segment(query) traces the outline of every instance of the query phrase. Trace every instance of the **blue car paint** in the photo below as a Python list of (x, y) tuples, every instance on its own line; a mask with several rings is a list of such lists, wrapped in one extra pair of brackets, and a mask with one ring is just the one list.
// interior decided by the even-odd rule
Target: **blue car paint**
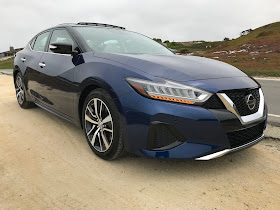
[(194, 56), (168, 55), (137, 55), (121, 54), (99, 53), (95, 53), (95, 56), (104, 58), (124, 64), (142, 71), (145, 75), (149, 74), (156, 77), (160, 77), (164, 78), (168, 77), (168, 79), (181, 82), (182, 81), (196, 80), (216, 78), (233, 77), (238, 77), (247, 76), (243, 72), (232, 66), (223, 62), (218, 61), (211, 59)]

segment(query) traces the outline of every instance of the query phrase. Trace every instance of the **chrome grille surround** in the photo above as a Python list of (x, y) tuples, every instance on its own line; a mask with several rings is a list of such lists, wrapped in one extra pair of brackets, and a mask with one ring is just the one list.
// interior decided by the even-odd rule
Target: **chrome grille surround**
[(238, 117), (238, 118), (243, 125), (249, 124), (258, 120), (263, 117), (264, 117), (265, 111), (264, 96), (262, 91), (260, 87), (259, 89), (260, 101), (258, 110), (256, 113), (244, 116), (241, 116), (238, 111), (232, 100), (225, 94), (227, 93), (217, 93), (218, 96), (224, 104), (227, 110), (231, 112)]

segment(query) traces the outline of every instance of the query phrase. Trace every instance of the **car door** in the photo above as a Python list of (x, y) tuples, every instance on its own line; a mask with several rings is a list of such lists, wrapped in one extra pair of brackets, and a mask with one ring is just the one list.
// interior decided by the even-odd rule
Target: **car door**
[(39, 65), (38, 71), (41, 75), (41, 80), (44, 86), (41, 92), (43, 99), (41, 101), (44, 105), (69, 119), (73, 116), (73, 107), (74, 87), (74, 83), (73, 83), (75, 63), (72, 55), (68, 54), (62, 54), (54, 53), (50, 50), (49, 45), (55, 42), (66, 42), (72, 44), (75, 50), (76, 46), (77, 47), (75, 42), (71, 36), (65, 28), (58, 28), (53, 30), (47, 48), (47, 52), (42, 55)]
[(23, 70), (24, 74), (24, 79), (26, 82), (26, 87), (29, 94), (30, 95), (36, 98), (40, 98), (41, 86), (40, 79), (40, 75), (38, 71), (38, 65), (45, 49), (50, 33), (50, 31), (44, 31), (38, 35), (31, 41), (27, 47), (23, 52), (18, 55), (20, 60), (22, 64), (23, 65), (19, 67)]

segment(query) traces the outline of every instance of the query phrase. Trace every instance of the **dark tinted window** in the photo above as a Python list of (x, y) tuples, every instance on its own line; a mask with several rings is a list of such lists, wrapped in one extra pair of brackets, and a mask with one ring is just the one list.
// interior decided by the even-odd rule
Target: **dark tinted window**
[(50, 32), (46, 32), (42, 34), (41, 34), (38, 36), (37, 36), (33, 49), (34, 51), (38, 51), (42, 52), (45, 51), (45, 48), (48, 38)]
[[(57, 29), (53, 31), (50, 41), (50, 45), (51, 44), (55, 42), (65, 42), (71, 44), (73, 46), (74, 46), (74, 42), (70, 35), (69, 34), (66, 30), (67, 29)], [(49, 48), (48, 51), (51, 51)]]

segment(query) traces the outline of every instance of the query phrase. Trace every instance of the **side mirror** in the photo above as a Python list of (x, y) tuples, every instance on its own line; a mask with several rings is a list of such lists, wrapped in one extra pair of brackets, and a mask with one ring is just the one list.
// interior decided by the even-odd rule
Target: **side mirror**
[(54, 42), (49, 45), (49, 48), (52, 52), (62, 54), (69, 54), (73, 55), (77, 54), (77, 51), (73, 51), (72, 46), (72, 45), (66, 42)]

